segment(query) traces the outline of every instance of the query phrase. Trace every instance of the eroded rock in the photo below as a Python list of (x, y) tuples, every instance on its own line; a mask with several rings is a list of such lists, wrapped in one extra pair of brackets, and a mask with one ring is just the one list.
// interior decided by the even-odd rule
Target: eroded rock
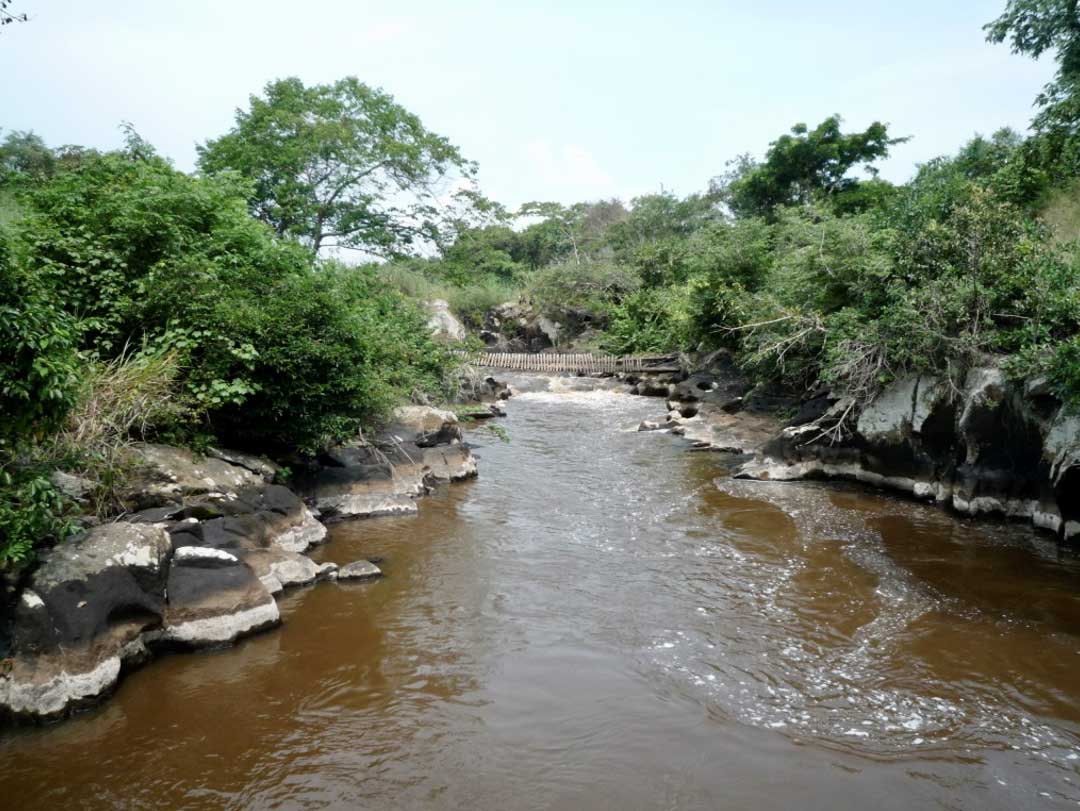
[(342, 566), (338, 569), (337, 576), (337, 580), (366, 580), (378, 578), (382, 576), (382, 572), (380, 568), (370, 561), (364, 560), (358, 560)]

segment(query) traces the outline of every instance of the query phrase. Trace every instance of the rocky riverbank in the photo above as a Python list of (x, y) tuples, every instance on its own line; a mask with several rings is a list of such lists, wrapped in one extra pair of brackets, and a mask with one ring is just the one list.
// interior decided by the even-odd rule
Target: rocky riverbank
[(734, 475), (740, 478), (779, 481), (819, 478), (849, 479), (937, 503), (967, 516), (982, 515), (1026, 521), (1068, 540), (1080, 535), (1080, 417), (1051, 395), (1045, 381), (1010, 382), (991, 359), (969, 371), (961, 386), (930, 376), (911, 376), (894, 381), (860, 412), (850, 399), (822, 390), (801, 398), (752, 388), (723, 354), (688, 359), (681, 374), (626, 379), (632, 393), (666, 398), (667, 416), (643, 423), (640, 430), (668, 430), (685, 436), (697, 448), (733, 453)]
[[(158, 445), (137, 446), (139, 476), (129, 496), (137, 511), (93, 528), (41, 555), (37, 566), (0, 594), (0, 715), (19, 720), (54, 720), (103, 699), (127, 670), (167, 651), (225, 645), (280, 622), (276, 597), (288, 589), (322, 580), (373, 578), (381, 574), (374, 564), (361, 560), (339, 569), (332, 564), (318, 565), (304, 552), (327, 539), (327, 521), (416, 512), (416, 499), (440, 484), (477, 476), (476, 464), (454, 412), (412, 405), (396, 410), (392, 425), (372, 441), (333, 449), (284, 487), (285, 471), (267, 459), (221, 450), (202, 456), (177, 448)], [(496, 396), (509, 396), (504, 387), (493, 387)]]

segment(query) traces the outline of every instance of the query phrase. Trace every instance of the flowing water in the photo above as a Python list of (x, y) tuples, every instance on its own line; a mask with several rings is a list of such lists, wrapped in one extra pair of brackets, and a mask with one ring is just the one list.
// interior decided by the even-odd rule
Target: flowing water
[(795, 808), (1041, 808), (1080, 804), (1080, 558), (1025, 528), (959, 520), (933, 508), (841, 486), (752, 483), (727, 479), (719, 456), (691, 452), (675, 437), (633, 431), (659, 404), (592, 381), (522, 377), (505, 426), (511, 442), (475, 431), (481, 478), (421, 501), (419, 516), (338, 524), (319, 559), (379, 558), (387, 577), (373, 584), (326, 584), (293, 593), (282, 602), (284, 627), (223, 651), (164, 658), (129, 676), (104, 706), (60, 725), (0, 735), (0, 808), (293, 809), (336, 808), (598, 809)]

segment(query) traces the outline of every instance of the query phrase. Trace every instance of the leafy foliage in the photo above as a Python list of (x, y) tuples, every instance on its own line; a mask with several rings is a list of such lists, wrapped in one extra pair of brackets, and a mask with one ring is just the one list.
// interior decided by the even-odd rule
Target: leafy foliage
[(890, 147), (907, 140), (903, 138), (890, 138), (885, 124), (874, 122), (865, 131), (845, 134), (840, 130), (841, 118), (836, 114), (827, 118), (812, 130), (802, 123), (796, 124), (789, 133), (772, 142), (762, 165), (745, 164), (726, 189), (727, 202), (736, 214), (742, 216), (768, 216), (778, 206), (808, 203), (821, 197), (850, 194), (859, 187), (860, 181), (849, 176), (851, 170), (860, 163), (873, 172), (872, 162), (888, 156)]
[(199, 147), (199, 166), (207, 175), (233, 169), (251, 181), (249, 200), (252, 214), (272, 226), (278, 235), (301, 239), (317, 253), (322, 246), (355, 247), (380, 256), (405, 251), (418, 241), (438, 239), (437, 207), (433, 204), (438, 182), (454, 170), (469, 178), (475, 170), (446, 139), (425, 129), (419, 118), (396, 103), (391, 95), (349, 77), (328, 85), (306, 86), (296, 77), (268, 82), (262, 96), (250, 96), (249, 110), (237, 110), (235, 127), (228, 133)]
[(73, 320), (64, 312), (41, 279), (24, 268), (13, 254), (4, 235), (0, 231), (0, 343), (4, 348), (0, 361), (0, 465), (5, 456), (10, 459), (24, 441), (40, 436), (56, 428), (75, 401), (78, 384), (78, 367), (75, 352), (75, 330)]

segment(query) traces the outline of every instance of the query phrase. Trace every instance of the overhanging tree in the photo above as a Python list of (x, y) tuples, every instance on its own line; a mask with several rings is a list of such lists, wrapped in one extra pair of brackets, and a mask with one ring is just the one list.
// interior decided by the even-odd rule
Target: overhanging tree
[(473, 177), (476, 168), (445, 138), (426, 129), (418, 117), (395, 102), (392, 96), (351, 76), (328, 85), (306, 86), (296, 77), (269, 82), (262, 96), (251, 96), (248, 110), (237, 110), (233, 130), (199, 147), (199, 168), (207, 173), (234, 169), (252, 182), (251, 213), (270, 224), (279, 235), (297, 238), (317, 252), (322, 247), (354, 248), (386, 256), (410, 251), (419, 242), (438, 241), (440, 210), (438, 198), (453, 180)]
[(1034, 122), (1039, 129), (1065, 126), (1074, 132), (1080, 121), (1080, 109), (1076, 100), (1080, 86), (1080, 0), (1009, 0), (1002, 15), (984, 27), (989, 41), (999, 43), (1008, 40), (1014, 52), (1036, 58), (1048, 51), (1055, 53), (1058, 67), (1054, 80), (1046, 86), (1035, 102), (1042, 109)]

